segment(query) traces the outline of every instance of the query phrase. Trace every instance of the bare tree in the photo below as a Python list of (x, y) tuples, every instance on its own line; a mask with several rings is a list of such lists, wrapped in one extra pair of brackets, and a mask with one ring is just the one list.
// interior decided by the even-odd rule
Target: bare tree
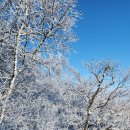
[[(0, 44), (1, 48), (0, 53), (0, 75), (0, 82), (1, 86), (0, 91), (0, 101), (1, 105), (0, 106), (1, 110), (0, 115), (0, 123), (2, 123), (5, 116), (7, 103), (15, 88), (17, 79), (22, 73), (29, 65), (31, 69), (34, 65), (38, 66), (41, 58), (46, 57), (50, 55), (55, 55), (59, 52), (65, 52), (69, 51), (69, 43), (75, 40), (75, 36), (72, 30), (78, 16), (78, 14), (75, 8), (75, 0), (70, 1), (66, 0), (65, 1), (57, 0), (6, 0), (1, 2), (0, 7)], [(9, 66), (4, 68), (4, 65)]]
[(5, 130), (17, 129), (28, 130), (26, 129), (35, 130), (76, 130), (74, 129), (83, 130), (89, 130), (93, 128), (104, 130), (117, 129), (129, 129), (130, 120), (128, 115), (129, 111), (128, 82), (130, 73), (128, 72), (121, 71), (118, 65), (108, 60), (104, 61), (86, 63), (85, 68), (92, 74), (91, 78), (83, 79), (77, 71), (70, 66), (64, 58), (64, 54), (68, 53), (70, 49), (70, 43), (76, 40), (76, 38), (73, 32), (73, 28), (79, 15), (76, 9), (76, 0), (6, 0), (0, 2), (0, 129)]
[[(87, 86), (86, 86), (88, 90), (86, 97), (87, 97), (86, 113), (85, 118), (83, 129), (84, 130), (89, 130), (90, 127), (98, 127), (97, 125), (101, 123), (99, 120), (100, 116), (102, 115), (99, 114), (99, 116), (97, 115), (99, 112), (104, 110), (102, 109), (107, 109), (107, 105), (111, 102), (114, 102), (114, 99), (118, 99), (119, 98), (127, 95), (128, 83), (129, 78), (130, 74), (129, 71), (125, 73), (126, 72), (121, 72), (117, 64), (114, 63), (109, 60), (105, 60), (107, 61), (92, 62), (85, 64), (85, 68), (92, 74), (91, 80), (92, 78), (92, 83), (91, 81), (89, 86), (87, 83)], [(112, 128), (114, 124), (111, 124), (108, 126), (105, 125), (106, 128), (103, 129), (110, 129)], [(95, 115), (94, 114), (97, 116), (94, 118), (96, 119), (91, 118)], [(97, 112), (98, 113), (96, 115), (95, 112)], [(109, 123), (109, 120), (108, 121)]]

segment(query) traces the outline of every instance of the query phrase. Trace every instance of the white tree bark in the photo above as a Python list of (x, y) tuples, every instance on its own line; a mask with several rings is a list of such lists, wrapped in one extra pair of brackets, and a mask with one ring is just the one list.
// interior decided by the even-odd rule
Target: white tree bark
[[(4, 118), (4, 117), (6, 110), (6, 106), (7, 102), (11, 95), (15, 86), (15, 81), (17, 77), (18, 73), (18, 55), (19, 51), (20, 37), (21, 34), (24, 26), (24, 23), (22, 23), (21, 27), (20, 27), (16, 36), (16, 44), (15, 48), (14, 52), (15, 50), (14, 57), (14, 68), (12, 76), (10, 81), (9, 86), (4, 94), (5, 95), (1, 95), (0, 100), (1, 100), (3, 105), (2, 108), (0, 115), (0, 124), (1, 124)], [(26, 7), (25, 15), (24, 16), (23, 20), (24, 22), (28, 14), (28, 7)]]

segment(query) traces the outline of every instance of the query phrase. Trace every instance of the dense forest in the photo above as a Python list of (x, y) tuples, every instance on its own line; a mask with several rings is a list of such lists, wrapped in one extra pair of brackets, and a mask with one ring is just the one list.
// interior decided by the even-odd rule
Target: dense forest
[(81, 15), (77, 9), (77, 0), (2, 0), (0, 3), (0, 130), (130, 130), (130, 87), (129, 89), (130, 74), (130, 70), (125, 70), (116, 62), (108, 59), (100, 60), (93, 60), (89, 62), (84, 62), (82, 66), (86, 72), (86, 76), (85, 78), (73, 67), (69, 63), (68, 57), (70, 52), (72, 51), (71, 44), (77, 40), (77, 36), (75, 35), (74, 28)]

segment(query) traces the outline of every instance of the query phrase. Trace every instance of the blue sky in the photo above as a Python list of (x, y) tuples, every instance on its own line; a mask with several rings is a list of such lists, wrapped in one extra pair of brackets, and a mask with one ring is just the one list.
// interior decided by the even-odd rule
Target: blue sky
[(78, 37), (79, 37), (79, 41), (73, 45), (73, 48), (78, 52), (76, 53), (71, 53), (70, 60), (71, 64), (82, 73), (83, 76), (85, 73), (83, 68), (82, 67), (81, 62), (84, 61), (88, 61), (92, 59), (101, 59), (110, 58), (119, 62), (122, 67), (128, 68), (130, 65), (130, 0), (79, 0), (78, 4), (78, 8), (82, 14), (82, 19), (79, 20), (76, 27), (75, 31)]

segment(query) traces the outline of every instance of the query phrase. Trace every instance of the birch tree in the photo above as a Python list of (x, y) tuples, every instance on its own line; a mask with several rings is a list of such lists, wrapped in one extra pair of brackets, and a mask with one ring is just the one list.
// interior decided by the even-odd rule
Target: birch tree
[(0, 91), (0, 124), (2, 124), (5, 116), (7, 112), (7, 105), (10, 98), (15, 89), (16, 85), (18, 79), (23, 73), (26, 74), (29, 68), (33, 68), (35, 66), (39, 66), (40, 59), (47, 57), (51, 54), (52, 55), (57, 55), (59, 52), (63, 53), (69, 51), (69, 43), (73, 42), (76, 38), (72, 30), (72, 26), (73, 27), (79, 14), (76, 9), (76, 1), (72, 0), (71, 1), (65, 0), (64, 1), (58, 0), (4, 0), (6, 1), (1, 1), (0, 6), (0, 47), (1, 45), (0, 52), (0, 86), (1, 84)]

